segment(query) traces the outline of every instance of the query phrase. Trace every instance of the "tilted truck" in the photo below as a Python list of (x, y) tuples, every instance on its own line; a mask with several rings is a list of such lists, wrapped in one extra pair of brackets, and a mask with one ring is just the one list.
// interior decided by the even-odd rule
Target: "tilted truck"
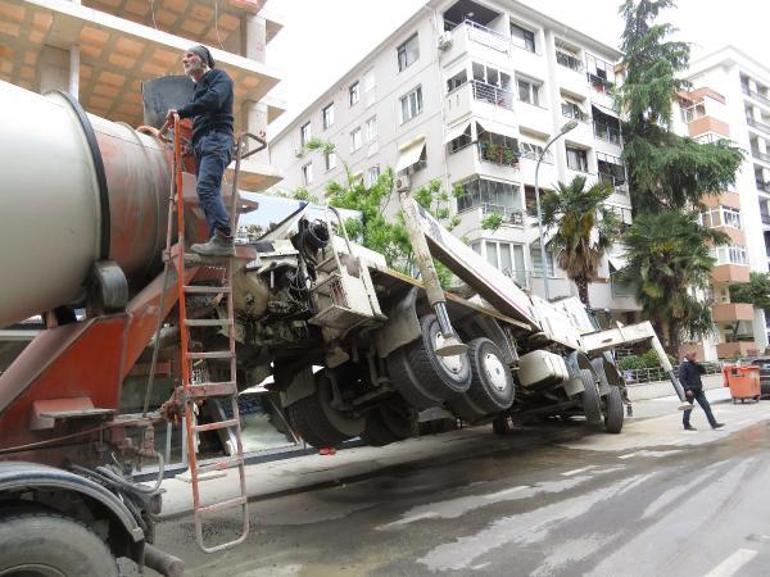
[[(120, 414), (123, 385), (132, 368), (148, 359), (168, 361), (178, 385), (179, 359), (174, 355), (181, 332), (208, 350), (225, 339), (214, 321), (224, 315), (221, 302), (210, 294), (188, 299), (187, 308), (198, 322), (180, 329), (173, 311), (179, 299), (177, 287), (163, 270), (170, 199), (176, 191), (194, 202), (194, 181), (188, 174), (174, 190), (170, 148), (152, 134), (86, 114), (75, 100), (60, 92), (42, 96), (0, 81), (0, 175), (5, 208), (0, 213), (0, 328), (42, 313), (48, 324), (0, 375), (0, 573), (108, 577), (117, 575), (115, 557), (127, 557), (169, 576), (182, 574), (177, 560), (153, 547), (153, 519), (162, 506), (158, 487), (136, 483), (131, 475), (137, 465), (158, 459), (152, 434), (160, 416), (157, 403), (150, 412)], [(597, 332), (584, 308), (574, 299), (552, 304), (525, 293), (509, 277), (490, 266), (408, 197), (405, 186), (401, 198), (421, 275), (420, 281), (387, 268), (383, 256), (348, 240), (340, 217), (330, 208), (328, 220), (310, 220), (302, 208), (255, 243), (237, 247), (232, 284), (239, 390), (273, 375), (272, 389), (280, 393), (282, 408), (296, 434), (314, 447), (330, 447), (357, 436), (372, 445), (383, 445), (415, 435), (419, 411), (437, 407), (469, 423), (494, 422), (497, 432), (505, 432), (516, 414), (585, 415), (587, 422), (618, 434), (623, 425), (622, 379), (609, 352), (614, 347), (647, 340), (663, 354), (649, 323)], [(477, 294), (469, 300), (440, 289), (430, 258), (441, 261)], [(200, 261), (185, 270), (186, 282), (217, 283), (210, 264)], [(193, 206), (186, 212), (188, 244), (206, 235), (199, 210)], [(179, 406), (179, 390), (169, 386), (164, 414)], [(223, 369), (214, 359), (202, 363), (211, 380)]]

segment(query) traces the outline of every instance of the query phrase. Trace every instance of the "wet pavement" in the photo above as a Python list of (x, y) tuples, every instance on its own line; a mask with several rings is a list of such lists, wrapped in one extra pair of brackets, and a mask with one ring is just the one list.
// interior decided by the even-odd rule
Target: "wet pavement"
[[(391, 464), (356, 478), (306, 492), (256, 500), (250, 505), (252, 533), (244, 545), (209, 557), (196, 549), (190, 517), (169, 520), (158, 527), (158, 546), (185, 559), (190, 577), (300, 577), (515, 576), (731, 577), (765, 577), (770, 557), (770, 401), (757, 405), (716, 404), (716, 415), (729, 424), (727, 430), (715, 432), (703, 427), (702, 413), (694, 412), (698, 432), (681, 432), (678, 414), (671, 412), (671, 403), (645, 406), (645, 417), (631, 420), (622, 435), (590, 434), (581, 423), (550, 423), (522, 428), (507, 438), (494, 437), (489, 427), (449, 433), (437, 454), (403, 464)], [(222, 519), (206, 537), (219, 539), (234, 528), (232, 520)], [(343, 466), (338, 479), (346, 478)]]

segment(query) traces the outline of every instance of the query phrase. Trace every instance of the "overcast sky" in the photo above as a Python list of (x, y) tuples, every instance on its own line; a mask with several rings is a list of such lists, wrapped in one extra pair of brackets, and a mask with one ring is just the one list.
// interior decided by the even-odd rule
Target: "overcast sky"
[[(267, 48), (268, 63), (278, 69), (284, 80), (273, 93), (287, 102), (287, 111), (270, 129), (272, 135), (292, 119), (351, 68), (423, 5), (425, 0), (268, 0), (268, 11), (273, 11), (285, 26)], [(764, 0), (679, 0), (677, 9), (665, 15), (665, 19), (679, 28), (681, 39), (692, 42), (694, 51), (711, 51), (728, 44), (733, 44), (770, 68), (770, 43), (767, 32), (770, 21), (770, 3)], [(520, 0), (536, 9), (608, 44), (617, 46), (623, 24), (617, 13), (620, 0)]]

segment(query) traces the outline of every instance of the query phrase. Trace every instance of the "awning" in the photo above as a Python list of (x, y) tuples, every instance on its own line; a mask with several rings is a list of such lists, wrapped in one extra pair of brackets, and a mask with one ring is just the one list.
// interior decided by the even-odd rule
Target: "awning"
[(457, 138), (463, 134), (468, 130), (470, 126), (470, 122), (465, 122), (453, 127), (447, 128), (447, 133), (444, 139), (444, 144), (448, 143)]
[(404, 145), (399, 148), (399, 157), (396, 166), (396, 172), (400, 172), (418, 163), (425, 149), (425, 137), (419, 137)]
[(628, 262), (626, 256), (621, 254), (616, 255), (609, 255), (608, 258), (609, 264), (616, 270), (614, 271), (619, 271), (623, 269), (627, 266)]
[(518, 133), (514, 126), (486, 119), (476, 122), (487, 132), (504, 136), (518, 140)]

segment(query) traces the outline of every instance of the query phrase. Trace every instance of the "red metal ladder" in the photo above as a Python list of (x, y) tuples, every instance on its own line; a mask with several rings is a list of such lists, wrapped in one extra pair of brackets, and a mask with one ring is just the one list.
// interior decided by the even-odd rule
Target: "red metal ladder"
[[(245, 468), (236, 379), (236, 348), (232, 280), (234, 258), (200, 257), (185, 253), (185, 219), (182, 150), (178, 116), (174, 121), (174, 208), (177, 214), (178, 245), (170, 257), (175, 264), (178, 295), (182, 397), (190, 478), (192, 489), (195, 532), (198, 544), (205, 553), (213, 553), (242, 543), (248, 536), (250, 527), (245, 478)], [(206, 543), (203, 530), (205, 517), (209, 514), (235, 508), (240, 508), (242, 521), (240, 532), (235, 539), (210, 546)], [(238, 479), (237, 495), (203, 504), (199, 485), (207, 474), (222, 472), (237, 467)], [(235, 443), (233, 455), (200, 463), (197, 452), (199, 432), (226, 431), (234, 433)], [(220, 296), (226, 300), (227, 317), (215, 319), (188, 319), (187, 295), (203, 295)], [(238, 185), (241, 160), (265, 147), (264, 141), (248, 133), (237, 140), (236, 161), (231, 203), (231, 222), (234, 234), (238, 218)], [(230, 346), (226, 350), (190, 351), (190, 329), (197, 327), (214, 327), (225, 326)], [(229, 360), (229, 380), (192, 383), (192, 363), (198, 360)], [(202, 400), (230, 402), (230, 413), (221, 420), (198, 425), (194, 413), (196, 402)], [(224, 268), (222, 284), (218, 286), (186, 284), (188, 276), (185, 270), (189, 260), (192, 266)], [(262, 146), (245, 154), (241, 153), (244, 136), (258, 141)], [(169, 215), (169, 240), (174, 219)]]

